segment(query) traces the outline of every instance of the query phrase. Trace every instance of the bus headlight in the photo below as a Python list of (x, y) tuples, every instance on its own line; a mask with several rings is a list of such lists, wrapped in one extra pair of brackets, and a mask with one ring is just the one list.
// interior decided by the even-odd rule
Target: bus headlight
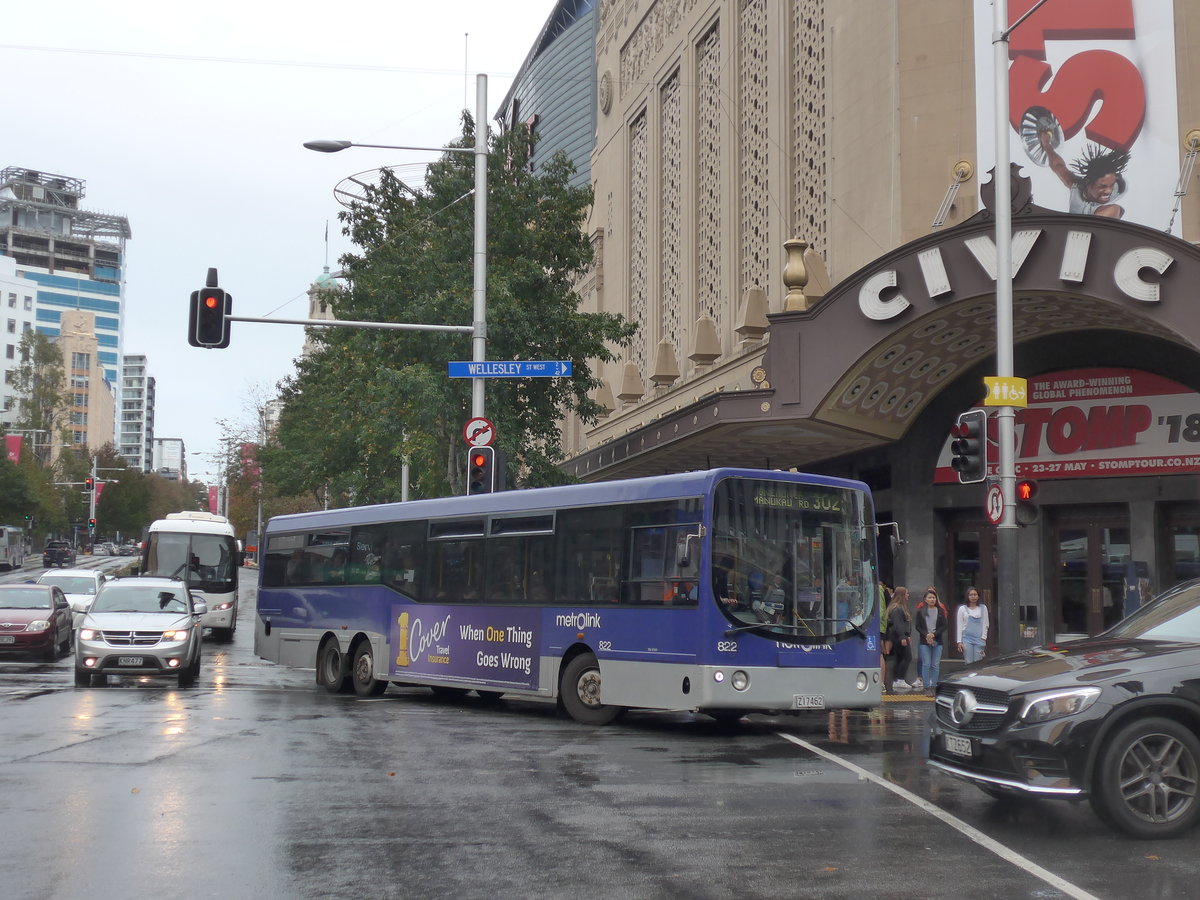
[(862, 692), (867, 690), (869, 682), (868, 675), (864, 672), (859, 672), (856, 678), (856, 689)]
[(750, 680), (749, 673), (741, 670), (736, 670), (731, 677), (731, 684), (736, 691), (744, 691), (749, 688)]
[(725, 678), (724, 672), (720, 670), (716, 670), (713, 674), (714, 681), (719, 684), (724, 682)]

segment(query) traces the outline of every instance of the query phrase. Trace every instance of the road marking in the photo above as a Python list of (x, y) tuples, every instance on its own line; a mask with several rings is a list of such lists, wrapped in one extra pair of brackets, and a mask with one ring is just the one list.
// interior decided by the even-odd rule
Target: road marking
[(834, 754), (828, 752), (802, 739), (786, 733), (776, 733), (781, 737), (894, 793), (949, 825), (980, 846), (1038, 878), (1070, 897), (1080, 900), (1098, 900), (1098, 898), (1019, 854), (970, 825), (904, 788)]

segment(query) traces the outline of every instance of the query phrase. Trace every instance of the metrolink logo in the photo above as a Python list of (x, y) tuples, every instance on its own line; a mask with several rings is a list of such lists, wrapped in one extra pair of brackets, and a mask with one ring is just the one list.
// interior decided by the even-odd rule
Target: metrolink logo
[(589, 627), (597, 628), (601, 627), (601, 616), (597, 613), (590, 613), (578, 612), (576, 613), (560, 614), (556, 615), (555, 622), (556, 626), (573, 628), (578, 629)]

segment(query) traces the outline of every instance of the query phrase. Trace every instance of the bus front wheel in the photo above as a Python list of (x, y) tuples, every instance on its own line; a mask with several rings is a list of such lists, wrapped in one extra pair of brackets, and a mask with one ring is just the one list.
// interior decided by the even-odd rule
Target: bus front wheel
[(351, 671), (354, 690), (357, 695), (363, 697), (375, 697), (383, 694), (388, 685), (388, 681), (375, 678), (373, 672), (373, 654), (371, 645), (369, 641), (363, 640), (355, 651)]
[(318, 651), (316, 663), (316, 679), (318, 684), (323, 686), (329, 693), (343, 693), (349, 690), (351, 676), (345, 659), (335, 638), (329, 638), (323, 643)]
[(561, 682), (560, 698), (564, 709), (574, 719), (582, 724), (603, 725), (614, 721), (623, 711), (622, 707), (606, 705), (601, 702), (601, 672), (596, 657), (588, 652), (572, 658), (564, 669)]

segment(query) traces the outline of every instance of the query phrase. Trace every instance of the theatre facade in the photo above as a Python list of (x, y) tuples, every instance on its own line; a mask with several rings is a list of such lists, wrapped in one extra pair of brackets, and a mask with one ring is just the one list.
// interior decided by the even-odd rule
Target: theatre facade
[[(949, 433), (959, 413), (984, 405), (984, 376), (996, 375), (995, 222), (990, 204), (995, 176), (978, 135), (974, 13), (963, 3), (612, 1), (599, 4), (597, 23), (597, 133), (591, 168), (597, 199), (589, 225), (598, 256), (583, 290), (585, 308), (622, 312), (642, 327), (618, 364), (599, 368), (605, 418), (594, 424), (567, 423), (565, 471), (585, 480), (604, 480), (726, 465), (801, 470), (860, 478), (873, 488), (878, 517), (900, 541), (880, 541), (882, 575), (914, 592), (935, 584), (952, 607), (973, 584), (995, 609), (997, 532), (985, 507), (986, 483), (961, 485), (950, 468)], [(1060, 109), (1013, 113), (1014, 167), (1004, 180), (1013, 198), (1013, 372), (1029, 381), (1027, 403), (1016, 412), (1016, 475), (1038, 482), (1038, 520), (1018, 530), (1020, 631), (1023, 643), (1101, 631), (1153, 592), (1200, 573), (1200, 250), (1187, 238), (1200, 232), (1200, 187), (1194, 182), (1139, 211), (1129, 168), (1122, 217), (1070, 213), (1065, 190), (1052, 188), (1053, 150), (1084, 160), (1099, 106), (1075, 123)], [(1169, 122), (1143, 111), (1143, 126), (1122, 140), (1178, 180), (1200, 112), (1196, 89), (1176, 78)], [(1175, 3), (1166, 19), (1134, 20), (1129, 4), (1100, 2), (1101, 16), (1130, 15), (1124, 52), (1145, 68), (1136, 41), (1166, 34), (1174, 44), (1170, 64), (1200, 53), (1183, 38), (1200, 14)], [(1043, 53), (1051, 67), (1087, 52), (1081, 45)], [(1070, 28), (1048, 19), (1035, 26), (1061, 43)], [(989, 419), (991, 471), (997, 466), (995, 415)], [(1138, 189), (1153, 193), (1149, 176), (1139, 176)]]

